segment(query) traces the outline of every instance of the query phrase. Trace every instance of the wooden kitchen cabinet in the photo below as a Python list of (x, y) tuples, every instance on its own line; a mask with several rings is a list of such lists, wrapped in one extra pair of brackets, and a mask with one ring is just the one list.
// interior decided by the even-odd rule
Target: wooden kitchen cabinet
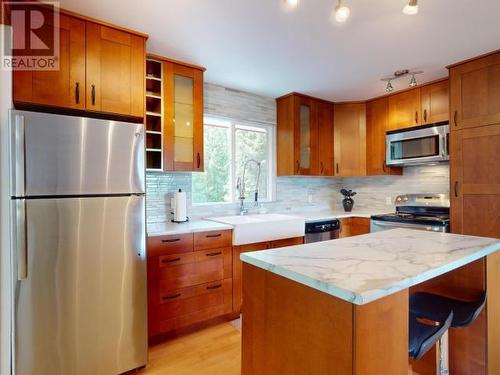
[(318, 104), (318, 155), (319, 163), (318, 174), (321, 176), (334, 176), (334, 164), (333, 145), (334, 107), (332, 103), (321, 101)]
[(389, 97), (388, 107), (389, 113), (389, 130), (394, 130), (416, 126), (421, 125), (422, 121), (421, 110), (421, 92), (419, 87), (391, 95)]
[(60, 19), (60, 28), (59, 45), (60, 51), (59, 70), (51, 71), (21, 71), (17, 70), (13, 72), (13, 99), (16, 104), (35, 104), (76, 109), (85, 109), (85, 21), (61, 14)]
[(448, 79), (437, 82), (420, 87), (421, 95), (421, 103), (422, 109), (421, 108), (422, 124), (427, 124), (445, 121), (449, 121), (449, 82)]
[(389, 129), (388, 120), (388, 97), (384, 97), (367, 102), (366, 107), (366, 150), (367, 154), (366, 159), (366, 175), (402, 175), (402, 168), (397, 168), (386, 166), (386, 133)]
[(366, 175), (366, 105), (363, 103), (349, 103), (345, 104), (335, 104), (334, 109), (334, 148), (335, 176), (340, 176), (344, 177), (351, 176), (362, 176)]
[[(60, 17), (60, 69), (55, 71), (14, 71), (13, 76), (13, 100), (16, 108), (39, 109), (55, 108), (59, 111), (74, 110), (141, 119), (144, 115), (144, 65), (145, 43), (147, 35), (117, 27), (106, 25), (79, 15), (61, 10)], [(49, 11), (41, 8), (42, 13)]]
[(277, 176), (305, 175), (322, 176), (333, 175), (333, 145), (332, 141), (333, 123), (333, 103), (296, 93), (292, 93), (277, 99)]
[(127, 32), (91, 22), (87, 22), (86, 27), (86, 106), (87, 110), (139, 117), (144, 117), (144, 77), (145, 39), (140, 36), (131, 34)]
[(148, 170), (163, 171), (204, 171), (203, 134), (203, 75), (205, 68), (179, 62), (160, 56), (148, 54), (146, 62), (146, 136), (149, 141), (146, 148), (146, 166)]
[(450, 113), (451, 117), (450, 126), (451, 131), (500, 123), (500, 52), (496, 52), (467, 62), (454, 65), (449, 67), (450, 79)]
[(316, 175), (318, 171), (318, 109), (317, 102), (312, 98), (298, 94), (293, 93), (277, 99), (277, 147), (278, 155), (277, 172), (279, 176), (296, 175)]
[(241, 310), (242, 300), (242, 270), (243, 264), (239, 257), (241, 253), (264, 250), (272, 249), (303, 244), (304, 242), (304, 237), (294, 237), (296, 238), (291, 238), (243, 245), (233, 246), (233, 266), (232, 270), (233, 274), (233, 312), (238, 314)]
[(458, 130), (451, 133), (450, 148), (450, 163), (451, 229), (453, 233), (500, 238), (500, 170), (499, 161), (500, 139), (500, 124)]
[(150, 338), (154, 338), (160, 335), (174, 332), (181, 329), (216, 318), (231, 314), (233, 309), (233, 282), (232, 278), (233, 268), (232, 230), (227, 230), (159, 236), (152, 236), (148, 238), (148, 325)]
[(347, 218), (343, 218), (339, 219), (341, 224), (340, 228), (339, 237), (342, 238), (354, 236), (364, 234), (370, 233), (370, 219), (361, 217), (351, 217)]

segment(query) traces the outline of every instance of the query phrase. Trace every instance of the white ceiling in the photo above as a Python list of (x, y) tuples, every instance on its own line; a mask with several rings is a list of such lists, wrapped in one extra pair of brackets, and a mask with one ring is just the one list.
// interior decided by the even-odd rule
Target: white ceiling
[[(330, 13), (337, 0), (299, 0), (299, 7), (293, 12), (285, 11), (282, 0), (61, 0), (61, 7), (109, 22), (148, 33), (147, 51), (207, 67), (206, 81), (238, 89), (274, 97), (295, 91), (335, 101), (364, 99), (384, 94), (384, 84), (378, 79), (402, 68), (425, 70), (424, 74), (417, 77), (421, 83), (447, 75), (446, 65), (500, 48), (500, 0), (419, 0), (419, 15), (407, 17), (400, 12), (406, 0), (343, 0), (351, 9), (351, 18), (345, 25), (339, 25), (331, 21)], [(396, 89), (408, 86), (406, 80), (393, 84)]]

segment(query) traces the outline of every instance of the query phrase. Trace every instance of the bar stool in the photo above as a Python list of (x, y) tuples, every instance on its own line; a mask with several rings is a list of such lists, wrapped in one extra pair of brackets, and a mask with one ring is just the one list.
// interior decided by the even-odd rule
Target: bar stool
[[(417, 344), (421, 344), (421, 352), (416, 352), (417, 356), (411, 350), (411, 344), (409, 350), (410, 357), (417, 360), (436, 343), (438, 352), (438, 374), (443, 375), (449, 374), (448, 363), (448, 328), (463, 328), (468, 326), (473, 323), (483, 309), (486, 303), (486, 292), (483, 292), (478, 300), (474, 301), (464, 301), (456, 299), (425, 292), (416, 292), (411, 295), (409, 304), (410, 316), (410, 344), (413, 339)], [(431, 343), (431, 336), (422, 341), (420, 332), (423, 328), (414, 324), (412, 329), (412, 320), (417, 321), (419, 325), (427, 323), (436, 325), (432, 338), (439, 337)], [(450, 324), (448, 324), (451, 316)]]

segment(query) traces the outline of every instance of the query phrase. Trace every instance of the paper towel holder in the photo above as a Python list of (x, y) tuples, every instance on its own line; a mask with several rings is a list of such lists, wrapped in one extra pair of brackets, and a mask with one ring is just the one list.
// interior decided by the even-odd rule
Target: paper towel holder
[[(179, 189), (177, 194), (177, 192), (176, 191), (174, 198), (171, 198), (171, 213), (173, 214), (173, 218), (170, 222), (179, 223), (184, 223), (189, 221), (189, 217), (186, 214), (186, 200), (185, 193), (182, 192), (182, 189)], [(178, 209), (178, 203), (177, 203), (178, 193), (179, 193), (180, 196), (182, 194), (184, 199), (183, 200), (184, 210), (183, 208), (184, 213), (179, 215), (184, 218), (182, 220), (178, 220), (178, 216), (179, 216), (177, 211)]]

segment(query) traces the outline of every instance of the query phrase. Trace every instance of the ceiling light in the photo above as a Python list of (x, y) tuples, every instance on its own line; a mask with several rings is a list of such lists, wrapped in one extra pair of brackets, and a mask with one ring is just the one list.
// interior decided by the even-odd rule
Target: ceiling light
[(417, 86), (417, 82), (414, 74), (413, 74), (409, 84), (410, 87), (414, 87)]
[(390, 80), (389, 80), (386, 87), (386, 92), (391, 92), (393, 91), (393, 87)]
[(341, 0), (339, 0), (337, 5), (334, 10), (335, 14), (335, 18), (337, 22), (342, 23), (346, 21), (349, 17), (350, 13), (350, 9), (346, 6), (342, 5)]
[(298, 5), (299, 0), (283, 0), (286, 5), (291, 8), (296, 8)]
[(418, 7), (417, 0), (409, 0), (408, 4), (403, 8), (402, 12), (407, 15), (414, 15), (418, 13)]

